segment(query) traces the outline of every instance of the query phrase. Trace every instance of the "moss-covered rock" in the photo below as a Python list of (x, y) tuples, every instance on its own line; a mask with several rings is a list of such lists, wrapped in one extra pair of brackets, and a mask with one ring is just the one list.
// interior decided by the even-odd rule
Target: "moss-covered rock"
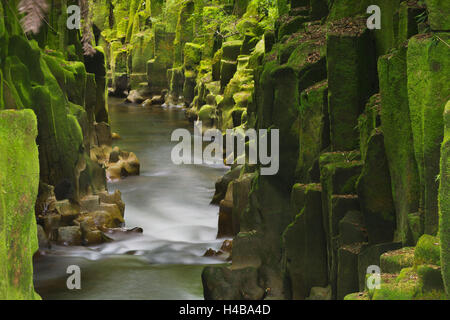
[(311, 168), (318, 157), (320, 152), (329, 146), (329, 139), (330, 135), (329, 130), (328, 105), (328, 92), (327, 81), (322, 82), (313, 86), (302, 92), (300, 99), (300, 108), (299, 121), (300, 125), (299, 134), (299, 142), (300, 146), (298, 163), (296, 170), (296, 176), (302, 181), (312, 181), (308, 175)]
[(237, 57), (240, 55), (242, 44), (243, 46), (243, 41), (241, 40), (234, 40), (232, 41), (228, 41), (223, 43), (222, 46), (222, 59), (229, 61), (237, 61)]
[(450, 31), (450, 20), (449, 16), (445, 13), (450, 11), (450, 5), (448, 1), (442, 0), (425, 0), (426, 5), (428, 13), (428, 17), (430, 24), (432, 30), (441, 31)]
[(1, 237), (0, 246), (0, 271), (3, 275), (0, 279), (0, 298), (5, 300), (24, 299), (40, 299), (33, 289), (33, 271), (32, 256), (38, 248), (37, 230), (34, 212), (34, 204), (38, 193), (39, 173), (38, 151), (35, 141), (37, 134), (37, 121), (34, 112), (27, 109), (22, 111), (10, 110), (0, 111), (0, 210), (1, 224), (0, 233)]
[(174, 62), (176, 66), (182, 64), (183, 58), (183, 50), (185, 43), (193, 40), (194, 36), (194, 23), (192, 15), (194, 13), (195, 5), (195, 1), (191, 0), (187, 0), (182, 2), (178, 12), (178, 19), (175, 36), (174, 45)]
[(384, 253), (380, 256), (380, 268), (383, 273), (390, 273), (395, 274), (400, 273), (401, 269), (412, 267), (414, 264), (414, 255), (415, 247), (405, 247), (400, 249), (391, 251)]
[(337, 287), (336, 298), (342, 300), (348, 294), (352, 292), (358, 291), (359, 286), (358, 269), (358, 256), (361, 251), (361, 244), (354, 244), (352, 245), (346, 245), (339, 248), (337, 258), (338, 262), (337, 269)]
[(295, 219), (285, 230), (282, 237), (283, 245), (283, 259), (287, 296), (292, 299), (301, 300), (305, 299), (309, 294), (312, 287), (322, 287), (326, 286), (328, 282), (326, 258), (326, 241), (323, 229), (323, 224), (321, 194), (321, 188), (319, 184), (295, 184), (292, 190), (291, 197), (291, 203), (294, 211)]
[(378, 61), (378, 65), (380, 84), (381, 106), (381, 128), (384, 134), (384, 140), (386, 155), (388, 162), (392, 185), (392, 192), (396, 213), (396, 238), (404, 243), (413, 243), (414, 240), (410, 230), (408, 216), (410, 213), (417, 212), (419, 207), (420, 191), (416, 160), (414, 156), (414, 152), (412, 130), (410, 121), (403, 121), (410, 118), (407, 90), (406, 55), (406, 48), (403, 47), (393, 53), (382, 57)]
[(424, 232), (430, 234), (436, 234), (438, 229), (438, 184), (436, 178), (439, 174), (440, 146), (443, 138), (444, 128), (442, 114), (450, 93), (450, 88), (444, 84), (450, 81), (449, 73), (444, 70), (449, 70), (448, 46), (444, 41), (448, 42), (450, 38), (449, 34), (440, 34), (438, 39), (437, 35), (423, 34), (411, 38), (408, 45), (407, 60), (408, 88), (408, 96), (414, 143), (415, 156), (418, 165), (421, 188), (421, 208), (423, 213), (424, 227)]
[[(402, 243), (398, 242), (393, 242), (391, 243), (385, 243), (373, 245), (366, 245), (361, 248), (361, 252), (358, 256), (358, 262), (359, 284), (359, 290), (361, 291), (368, 290), (367, 285), (367, 277), (368, 267), (373, 265), (377, 266), (381, 266), (380, 257), (385, 253), (389, 251), (393, 251), (401, 248)], [(381, 271), (383, 272), (383, 268)]]
[(187, 69), (194, 69), (200, 62), (202, 58), (202, 52), (203, 48), (202, 45), (200, 45), (193, 43), (189, 42), (185, 44), (184, 51), (184, 67)]
[(162, 89), (168, 88), (168, 83), (166, 75), (166, 71), (168, 66), (165, 64), (157, 57), (157, 58), (147, 61), (147, 79), (149, 88), (152, 93), (160, 93)]
[[(331, 141), (332, 151), (346, 151), (356, 149), (358, 145), (358, 134), (355, 128), (358, 122), (358, 117), (363, 109), (368, 98), (376, 92), (377, 80), (374, 72), (376, 64), (373, 39), (366, 28), (364, 19), (351, 20), (343, 19), (332, 23), (327, 36), (327, 62), (329, 97), (329, 106)], [(349, 28), (349, 22), (353, 27)]]
[(441, 261), (440, 254), (440, 238), (436, 237), (430, 235), (424, 234), (417, 243), (416, 248), (414, 254), (414, 262), (416, 265), (423, 264), (431, 264), (439, 266), (441, 265), (440, 262)]
[(366, 155), (364, 159), (364, 166), (361, 175), (358, 179), (357, 184), (357, 191), (368, 233), (369, 243), (373, 244), (386, 242), (390, 242), (393, 240), (395, 224), (395, 210), (392, 195), (391, 179), (384, 148), (384, 137), (381, 131), (374, 130), (368, 141), (368, 146)]
[(263, 298), (265, 290), (259, 287), (257, 269), (251, 267), (239, 269), (231, 269), (227, 266), (211, 267), (206, 267), (202, 273), (202, 279), (204, 291), (204, 296), (206, 300), (258, 300)]
[(439, 195), (440, 225), (439, 225), (441, 245), (441, 261), (443, 278), (446, 288), (447, 295), (450, 295), (450, 220), (450, 102), (447, 102), (444, 113), (444, 121), (445, 127), (444, 140), (441, 149), (441, 160), (440, 183)]

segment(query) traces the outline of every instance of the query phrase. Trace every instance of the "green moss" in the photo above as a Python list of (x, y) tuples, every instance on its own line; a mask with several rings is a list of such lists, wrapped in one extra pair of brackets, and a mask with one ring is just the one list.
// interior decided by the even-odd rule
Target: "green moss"
[(282, 39), (284, 36), (293, 34), (301, 30), (301, 29), (305, 23), (306, 22), (310, 20), (310, 18), (306, 16), (297, 16), (293, 17), (288, 17), (287, 20), (282, 22), (280, 28), (279, 26), (278, 35), (278, 39)]
[(358, 133), (356, 129), (358, 122), (358, 117), (363, 109), (369, 97), (375, 93), (376, 87), (375, 63), (374, 50), (370, 33), (366, 31), (365, 20), (356, 19), (351, 21), (356, 25), (352, 32), (347, 32), (343, 26), (347, 21), (341, 20), (332, 25), (327, 36), (327, 62), (329, 97), (329, 106), (331, 141), (331, 147), (333, 151), (342, 151), (353, 150), (358, 147)]
[(300, 124), (299, 137), (299, 156), (296, 171), (296, 175), (300, 181), (309, 181), (308, 172), (318, 157), (320, 152), (329, 145), (329, 126), (327, 114), (328, 108), (327, 101), (328, 91), (327, 82), (325, 81), (302, 92), (300, 99), (300, 109), (299, 120)]
[(137, 73), (141, 73), (146, 71), (146, 62), (154, 57), (154, 38), (152, 32), (141, 32), (133, 35), (131, 42), (132, 47), (131, 54), (131, 58), (132, 72)]
[(176, 65), (182, 64), (183, 58), (183, 50), (185, 43), (193, 40), (194, 36), (194, 30), (193, 17), (192, 15), (195, 9), (195, 5), (193, 0), (186, 0), (181, 3), (181, 7), (179, 11), (178, 19), (174, 43), (174, 61)]
[(386, 154), (388, 161), (392, 184), (392, 191), (396, 212), (396, 238), (404, 243), (411, 243), (414, 241), (413, 236), (409, 231), (408, 215), (418, 211), (419, 206), (420, 192), (419, 179), (416, 160), (414, 155), (413, 138), (411, 122), (404, 120), (410, 118), (409, 106), (407, 92), (406, 53), (406, 48), (403, 47), (393, 53), (382, 57), (378, 61), (378, 68), (380, 85), (381, 107), (381, 129), (383, 129)]
[(424, 9), (420, 5), (404, 1), (400, 3), (398, 15), (398, 28), (397, 37), (396, 41), (398, 46), (403, 46), (408, 40), (410, 38), (418, 33), (418, 27), (417, 16), (424, 13)]
[(40, 299), (33, 289), (33, 271), (32, 256), (38, 250), (37, 230), (34, 212), (34, 205), (38, 190), (39, 178), (39, 171), (38, 152), (35, 140), (37, 133), (37, 124), (36, 117), (32, 111), (28, 109), (20, 111), (12, 110), (0, 111), (0, 254), (0, 298), (9, 300), (22, 299)]
[(415, 252), (414, 259), (416, 265), (423, 264), (431, 264), (435, 265), (440, 266), (440, 238), (436, 237), (430, 235), (424, 234), (419, 240), (416, 246)]
[(223, 43), (222, 46), (222, 59), (230, 61), (236, 61), (238, 56), (239, 56), (243, 42), (242, 40), (234, 40), (232, 41), (228, 41)]
[(211, 120), (215, 118), (216, 118), (216, 109), (214, 106), (210, 105), (206, 105), (202, 106), (198, 113), (198, 119), (206, 124), (211, 123)]
[(450, 100), (446, 105), (444, 113), (444, 121), (445, 127), (444, 140), (441, 149), (441, 164), (440, 179), (439, 200), (440, 220), (439, 231), (441, 243), (441, 261), (443, 278), (447, 294), (450, 296)]
[(416, 267), (419, 278), (422, 293), (423, 292), (438, 291), (444, 292), (444, 286), (441, 272), (441, 268), (436, 266), (430, 265), (420, 265)]
[(391, 179), (384, 147), (384, 136), (382, 132), (378, 130), (374, 130), (368, 141), (367, 153), (364, 159), (364, 166), (360, 177), (357, 182), (357, 191), (361, 206), (361, 210), (363, 214), (368, 233), (369, 243), (373, 244), (386, 242), (390, 242), (393, 240), (395, 224), (395, 210), (392, 195)]
[(204, 46), (189, 42), (185, 44), (184, 51), (184, 67), (187, 69), (194, 69), (200, 62), (202, 58), (202, 53), (203, 47)]
[(417, 293), (417, 275), (415, 271), (411, 268), (402, 269), (399, 275), (395, 281), (389, 282), (382, 282), (380, 289), (375, 289), (373, 295), (372, 300), (413, 300)]
[(380, 268), (383, 273), (393, 273), (391, 274), (399, 273), (403, 269), (408, 267), (412, 267), (414, 263), (414, 247), (407, 247), (392, 251), (388, 251), (380, 256)]
[(443, 0), (425, 0), (426, 5), (428, 13), (428, 17), (432, 30), (450, 31), (450, 16), (446, 13), (450, 12), (450, 2)]
[(351, 293), (346, 295), (343, 300), (350, 300), (348, 301), (357, 300), (370, 300), (370, 298), (367, 293), (368, 292), (354, 292), (356, 293)]
[[(436, 234), (438, 229), (438, 185), (435, 180), (439, 173), (440, 149), (440, 143), (443, 139), (444, 127), (442, 114), (450, 93), (450, 88), (446, 84), (450, 82), (450, 77), (447, 71), (450, 67), (450, 61), (447, 44), (430, 34), (431, 35), (419, 35), (411, 38), (408, 45), (407, 60), (408, 88), (408, 95), (416, 161), (418, 165), (421, 188), (421, 206), (423, 211), (424, 227), (424, 232), (430, 234)], [(443, 33), (438, 36), (443, 40), (449, 42), (450, 34)]]
[(285, 280), (288, 284), (289, 292), (289, 298), (296, 299), (305, 299), (312, 287), (318, 286), (323, 287), (327, 285), (326, 244), (325, 236), (323, 231), (322, 220), (321, 188), (319, 184), (295, 184), (292, 190), (291, 201), (293, 208), (294, 220), (286, 229), (283, 233), (282, 239)]

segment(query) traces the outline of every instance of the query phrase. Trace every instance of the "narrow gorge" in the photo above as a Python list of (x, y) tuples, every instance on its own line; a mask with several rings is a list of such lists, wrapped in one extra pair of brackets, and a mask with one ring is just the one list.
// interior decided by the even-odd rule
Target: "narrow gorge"
[[(450, 292), (450, 2), (444, 0), (0, 0), (0, 299), (141, 299), (274, 300), (448, 300)], [(212, 142), (221, 144), (214, 154), (218, 162), (206, 162), (210, 132), (217, 132)], [(81, 288), (70, 288), (68, 270), (81, 270)], [(230, 150), (228, 136), (238, 141)], [(173, 150), (184, 145), (182, 156)], [(189, 139), (185, 144), (175, 137)]]

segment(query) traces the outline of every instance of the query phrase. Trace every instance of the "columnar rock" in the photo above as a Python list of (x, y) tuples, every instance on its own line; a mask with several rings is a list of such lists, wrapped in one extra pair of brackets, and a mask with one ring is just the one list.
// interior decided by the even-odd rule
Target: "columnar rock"
[(417, 212), (419, 207), (420, 191), (417, 164), (414, 153), (412, 130), (407, 92), (406, 53), (406, 48), (403, 47), (391, 54), (381, 57), (378, 61), (378, 68), (380, 83), (381, 105), (381, 128), (383, 131), (385, 149), (388, 162), (392, 185), (392, 194), (394, 202), (396, 214), (396, 238), (405, 244), (414, 241), (412, 233), (409, 226), (409, 220), (410, 214)]
[(39, 173), (38, 149), (35, 141), (37, 134), (37, 122), (36, 117), (32, 110), (27, 109), (23, 110), (6, 110), (0, 111), (0, 217), (1, 224), (0, 231), (0, 279), (0, 299), (40, 299), (33, 289), (33, 273), (32, 256), (38, 248), (37, 228), (34, 213), (34, 204), (38, 193)]
[(299, 134), (299, 146), (300, 144), (299, 156), (296, 171), (296, 175), (300, 181), (311, 181), (311, 177), (309, 176), (309, 172), (314, 163), (318, 159), (320, 152), (329, 146), (330, 138), (328, 111), (328, 91), (327, 82), (324, 81), (309, 88), (302, 93), (300, 97)]
[(395, 210), (392, 195), (391, 179), (384, 147), (384, 135), (379, 129), (375, 129), (368, 140), (368, 147), (367, 152), (363, 160), (364, 162), (362, 172), (356, 184), (358, 196), (368, 233), (368, 239), (370, 244), (374, 244), (386, 242), (390, 242), (393, 240), (395, 224)]
[(291, 224), (287, 227), (282, 236), (283, 266), (285, 274), (286, 290), (286, 295), (292, 299), (305, 299), (310, 293), (311, 287), (325, 287), (328, 283), (328, 276), (326, 242), (323, 225), (321, 192), (321, 188), (319, 184), (295, 184), (292, 190), (291, 198), (292, 208), (295, 218)]
[(442, 114), (450, 93), (450, 88), (447, 84), (450, 80), (448, 71), (450, 67), (450, 60), (448, 56), (450, 34), (445, 33), (437, 34), (423, 34), (415, 36), (408, 42), (407, 63), (408, 85), (408, 96), (413, 135), (415, 155), (418, 167), (421, 189), (421, 210), (424, 223), (424, 232), (430, 234), (436, 234), (438, 230), (438, 184), (436, 177), (439, 173), (440, 145), (443, 139), (444, 127)]
[(333, 22), (327, 36), (327, 68), (328, 72), (329, 108), (331, 140), (332, 151), (348, 151), (358, 148), (358, 134), (355, 129), (359, 114), (364, 110), (364, 106), (367, 100), (375, 91), (377, 87), (377, 81), (375, 73), (376, 65), (374, 43), (372, 36), (367, 28), (365, 19), (354, 20), (347, 18)]
[(441, 241), (441, 254), (442, 274), (447, 294), (450, 295), (450, 100), (446, 105), (444, 113), (444, 120), (445, 128), (444, 139), (441, 148), (441, 162), (439, 198), (440, 218), (439, 232)]

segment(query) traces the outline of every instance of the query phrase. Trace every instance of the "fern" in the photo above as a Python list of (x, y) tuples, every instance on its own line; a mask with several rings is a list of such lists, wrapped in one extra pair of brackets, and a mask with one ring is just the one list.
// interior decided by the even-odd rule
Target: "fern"
[(93, 56), (91, 55), (95, 54), (95, 50), (92, 46), (92, 41), (93, 37), (92, 30), (92, 24), (89, 9), (89, 4), (88, 0), (79, 0), (79, 4), (81, 12), (81, 18), (83, 19), (82, 28), (82, 37), (81, 41), (83, 46), (84, 55)]
[(25, 33), (31, 32), (34, 34), (38, 33), (48, 9), (48, 4), (46, 0), (22, 0), (19, 2), (18, 9), (19, 13), (24, 14), (24, 17), (20, 21), (23, 29)]

